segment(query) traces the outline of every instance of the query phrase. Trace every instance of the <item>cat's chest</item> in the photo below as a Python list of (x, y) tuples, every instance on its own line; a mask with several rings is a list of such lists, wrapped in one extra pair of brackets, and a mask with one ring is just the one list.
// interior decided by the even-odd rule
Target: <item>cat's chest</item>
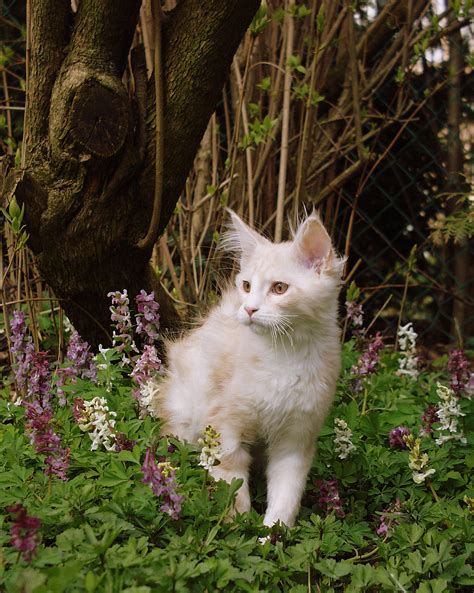
[(299, 359), (279, 359), (271, 361), (257, 370), (256, 401), (260, 408), (264, 410), (271, 410), (285, 414), (293, 411), (310, 412), (317, 406), (318, 392), (321, 376), (321, 370), (315, 359), (311, 360), (306, 356)]

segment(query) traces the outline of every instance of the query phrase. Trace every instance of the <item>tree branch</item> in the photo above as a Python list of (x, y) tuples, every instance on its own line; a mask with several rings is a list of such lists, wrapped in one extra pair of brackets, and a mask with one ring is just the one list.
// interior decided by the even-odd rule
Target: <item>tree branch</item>
[[(182, 0), (163, 24), (163, 42), (165, 85), (165, 144), (163, 200), (159, 230), (164, 229), (173, 211), (209, 119), (215, 109), (234, 54), (259, 5), (261, 0)], [(149, 133), (147, 148), (146, 165), (140, 180), (140, 193), (145, 196), (152, 196), (154, 191), (155, 163), (155, 99), (154, 88), (150, 84), (148, 121)]]
[(27, 94), (27, 105), (24, 136), (26, 163), (37, 154), (38, 146), (46, 140), (48, 133), (48, 118), (52, 89), (64, 57), (65, 48), (69, 40), (69, 35), (71, 20), (71, 12), (70, 3), (65, 0), (35, 0), (30, 2), (30, 22), (26, 23), (29, 28), (29, 43), (30, 49)]
[(71, 41), (71, 48), (68, 58), (68, 63), (82, 62), (89, 64), (94, 64), (97, 69), (117, 76), (121, 76), (125, 67), (129, 50), (133, 37), (140, 10), (141, 0), (81, 0)]

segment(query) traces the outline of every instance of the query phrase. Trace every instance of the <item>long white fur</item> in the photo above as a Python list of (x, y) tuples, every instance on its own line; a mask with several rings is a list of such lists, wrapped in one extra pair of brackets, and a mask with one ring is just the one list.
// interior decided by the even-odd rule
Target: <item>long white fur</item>
[[(315, 212), (301, 223), (292, 241), (274, 244), (251, 229), (232, 211), (232, 227), (225, 244), (240, 254), (240, 270), (233, 286), (224, 293), (220, 302), (210, 313), (202, 325), (169, 347), (167, 377), (156, 394), (154, 405), (157, 415), (165, 419), (163, 431), (195, 443), (207, 425), (211, 424), (220, 432), (223, 452), (221, 463), (213, 468), (213, 477), (231, 481), (233, 477), (242, 478), (244, 482), (237, 495), (236, 508), (239, 512), (249, 511), (251, 505), (248, 485), (251, 445), (263, 441), (266, 445), (268, 503), (264, 523), (269, 526), (278, 521), (292, 527), (297, 515), (320, 429), (331, 406), (340, 369), (340, 332), (337, 319), (338, 300), (343, 262), (334, 252), (329, 237)], [(270, 289), (275, 282), (288, 283), (288, 290), (279, 296)], [(243, 280), (251, 283), (250, 293), (243, 290)], [(244, 306), (259, 309), (250, 317)]]

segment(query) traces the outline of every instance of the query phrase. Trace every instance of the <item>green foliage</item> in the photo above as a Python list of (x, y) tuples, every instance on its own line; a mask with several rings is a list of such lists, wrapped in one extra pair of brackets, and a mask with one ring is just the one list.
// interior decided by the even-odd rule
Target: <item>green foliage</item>
[[(272, 131), (277, 122), (277, 119), (272, 119), (267, 115), (261, 120), (256, 117), (249, 125), (249, 133), (243, 137), (242, 141), (239, 145), (240, 148), (244, 150), (250, 146), (257, 146), (269, 137), (272, 137)], [(253, 108), (253, 112), (255, 113), (255, 108)]]
[(354, 281), (351, 281), (351, 283), (348, 288), (347, 291), (346, 296), (346, 300), (350, 302), (356, 301), (359, 299), (360, 295), (360, 289), (359, 289)]
[(29, 236), (23, 223), (24, 213), (24, 203), (20, 208), (14, 196), (10, 202), (7, 210), (1, 207), (0, 210), (9, 224), (15, 238), (15, 249), (19, 250), (23, 248), (28, 240)]
[(249, 28), (250, 33), (255, 37), (259, 35), (268, 25), (270, 21), (267, 12), (267, 7), (265, 2), (263, 1), (255, 15)]
[[(461, 400), (468, 445), (450, 442), (438, 447), (431, 436), (422, 437), (423, 447), (436, 471), (430, 484), (414, 484), (408, 464), (408, 451), (389, 448), (387, 433), (401, 423), (418, 434), (421, 414), (429, 403), (436, 403), (436, 382), (442, 379), (446, 360), (439, 360), (435, 370), (422, 372), (416, 382), (396, 375), (397, 354), (385, 354), (381, 370), (368, 382), (367, 412), (362, 414), (362, 397), (352, 389), (351, 368), (359, 357), (353, 342), (347, 343), (343, 353), (343, 372), (338, 388), (335, 406), (323, 429), (317, 454), (310, 474), (298, 524), (291, 530), (276, 525), (263, 545), (258, 538), (269, 534), (259, 513), (264, 510), (264, 484), (257, 480), (254, 485), (254, 510), (231, 521), (226, 520), (238, 484), (214, 483), (198, 465), (198, 450), (175, 439), (159, 437), (159, 422), (149, 417), (138, 418), (130, 380), (118, 363), (119, 356), (111, 349), (102, 355), (99, 385), (83, 380), (68, 388), (87, 400), (105, 396), (111, 409), (117, 412), (117, 429), (136, 442), (132, 450), (118, 452), (90, 451), (91, 440), (75, 423), (70, 406), (55, 409), (55, 429), (72, 454), (68, 482), (46, 478), (42, 471), (42, 459), (36, 454), (24, 432), (24, 409), (11, 403), (8, 387), (0, 393), (0, 542), (1, 549), (0, 578), (6, 593), (60, 593), (87, 592), (108, 593), (197, 592), (209, 591), (244, 592), (368, 591), (373, 593), (398, 591), (433, 592), (465, 591), (474, 585), (474, 572), (469, 563), (473, 533), (466, 496), (473, 498), (472, 472), (474, 453), (469, 399)], [(177, 468), (177, 482), (185, 499), (181, 518), (175, 522), (159, 510), (159, 502), (142, 480), (141, 468), (146, 448), (151, 445)], [(31, 563), (27, 564), (9, 544), (11, 518), (4, 508), (21, 501), (31, 515), (41, 518), (41, 542)], [(344, 520), (319, 509), (316, 478), (328, 479), (337, 477), (345, 515)], [(334, 420), (343, 417), (353, 431), (356, 449), (346, 460), (337, 459), (334, 449)], [(400, 517), (384, 539), (375, 533), (383, 510), (398, 497), (402, 504)]]
[(432, 231), (429, 237), (435, 245), (440, 245), (448, 242), (452, 240), (456, 243), (460, 243), (474, 236), (474, 199), (470, 196), (466, 194), (445, 195), (447, 198), (457, 202), (457, 206), (453, 213), (446, 215), (439, 213), (436, 220), (431, 220), (429, 224)]

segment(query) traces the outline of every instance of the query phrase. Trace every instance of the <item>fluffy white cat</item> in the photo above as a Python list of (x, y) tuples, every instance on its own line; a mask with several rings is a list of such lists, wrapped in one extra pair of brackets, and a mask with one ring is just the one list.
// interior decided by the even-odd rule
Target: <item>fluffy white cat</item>
[(233, 287), (224, 292), (221, 301), (209, 314), (201, 326), (169, 346), (167, 376), (155, 395), (153, 405), (157, 415), (164, 420), (163, 434), (173, 434), (194, 444), (209, 423), (221, 434), (222, 455), (220, 464), (213, 467), (212, 475), (230, 482), (234, 478), (244, 479), (236, 500), (236, 511), (247, 512), (251, 506), (248, 483), (251, 460), (250, 447), (258, 442), (265, 442), (267, 458), (267, 507), (264, 523), (269, 526), (279, 521), (291, 527), (296, 519), (319, 432), (332, 403), (340, 368), (340, 332), (337, 319), (338, 301), (343, 262), (334, 252), (329, 236), (315, 212), (299, 225), (292, 241), (274, 244), (246, 225), (234, 212), (230, 211), (232, 226), (223, 245), (240, 256), (240, 269)]

